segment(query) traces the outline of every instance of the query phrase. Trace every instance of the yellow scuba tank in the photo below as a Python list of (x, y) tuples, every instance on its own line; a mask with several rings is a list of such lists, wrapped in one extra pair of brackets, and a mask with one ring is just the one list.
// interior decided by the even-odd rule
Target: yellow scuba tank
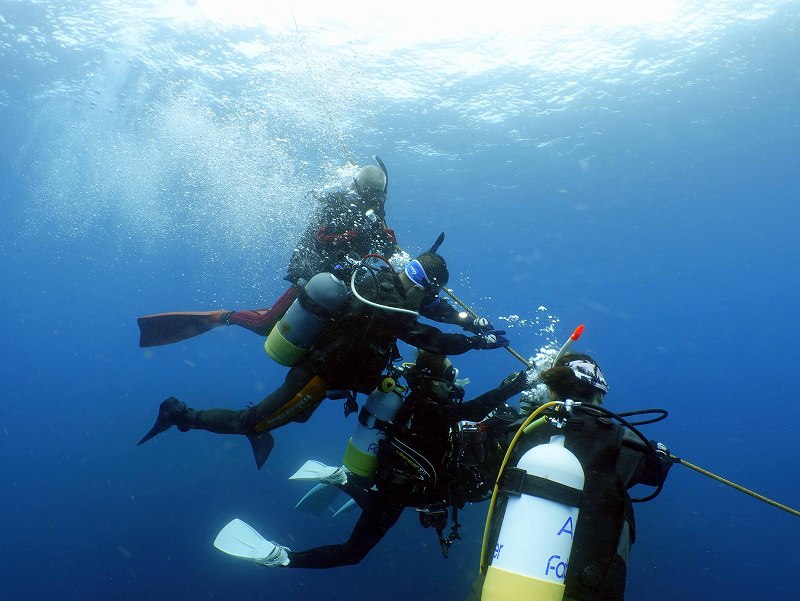
[(396, 386), (395, 379), (386, 376), (381, 383), (368, 397), (359, 414), (356, 428), (345, 449), (343, 460), (343, 465), (357, 475), (370, 479), (374, 476), (378, 461), (378, 450), (380, 441), (386, 439), (385, 425), (394, 419), (403, 402), (403, 396)]
[[(535, 599), (539, 601), (560, 601), (564, 594), (564, 582), (578, 517), (579, 496), (584, 484), (584, 473), (580, 463), (573, 453), (564, 447), (564, 435), (552, 436), (548, 443), (535, 446), (524, 454), (518, 462), (516, 475), (524, 477), (518, 482), (521, 495), (509, 497), (492, 559), (487, 571), (480, 601), (516, 601), (520, 599)], [(553, 494), (537, 489), (542, 484), (547, 485), (549, 481), (567, 487), (567, 497), (551, 500), (563, 492)], [(528, 483), (531, 475), (539, 482)]]
[(348, 292), (345, 283), (329, 272), (323, 272), (312, 277), (281, 319), (272, 329), (264, 345), (265, 350), (270, 357), (278, 363), (285, 366), (292, 366), (310, 350), (322, 330), (330, 319), (330, 315), (341, 307), (347, 298)]

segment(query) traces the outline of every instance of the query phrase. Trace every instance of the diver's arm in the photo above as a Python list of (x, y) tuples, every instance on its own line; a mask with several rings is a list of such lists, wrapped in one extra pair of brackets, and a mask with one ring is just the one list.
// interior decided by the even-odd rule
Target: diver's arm
[(428, 352), (443, 355), (459, 355), (478, 347), (471, 337), (460, 334), (452, 334), (444, 333), (434, 327), (419, 323), (415, 322), (398, 333), (398, 338), (406, 343)]
[(435, 297), (429, 302), (424, 302), (420, 308), (420, 314), (427, 318), (438, 322), (458, 325), (465, 328), (467, 323), (471, 326), (473, 319), (466, 313), (461, 313), (445, 299)]
[(430, 299), (426, 299), (423, 303), (419, 311), (422, 316), (437, 322), (457, 325), (463, 329), (475, 334), (480, 334), (486, 331), (495, 329), (489, 320), (484, 318), (474, 317), (465, 311), (460, 311), (449, 303), (447, 299), (440, 298), (437, 296)]
[(504, 379), (498, 387), (483, 394), (472, 400), (456, 406), (459, 412), (459, 416), (458, 421), (471, 421), (475, 422), (483, 420), (489, 413), (510, 398), (521, 392), (527, 387), (527, 375), (525, 371), (515, 372)]
[(666, 460), (667, 456), (660, 453), (653, 454), (641, 440), (626, 428), (617, 465), (619, 471), (628, 488), (638, 483), (650, 486), (658, 486), (664, 483), (673, 463)]

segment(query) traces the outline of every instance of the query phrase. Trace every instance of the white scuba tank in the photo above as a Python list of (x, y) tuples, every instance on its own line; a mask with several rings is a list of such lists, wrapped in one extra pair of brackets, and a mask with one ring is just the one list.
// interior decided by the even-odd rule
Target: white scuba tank
[[(370, 478), (374, 476), (378, 460), (377, 455), (380, 441), (386, 439), (386, 433), (380, 422), (392, 422), (403, 402), (403, 396), (394, 385), (394, 380), (387, 378), (368, 397), (359, 414), (358, 421), (354, 432), (348, 443), (344, 453), (343, 464), (350, 471), (360, 476)], [(383, 384), (388, 380), (392, 382), (391, 386)]]
[[(292, 366), (308, 352), (329, 320), (326, 316), (309, 310), (304, 306), (299, 296), (291, 305), (285, 314), (272, 329), (264, 345), (266, 353), (278, 363), (285, 366)], [(348, 292), (346, 284), (327, 271), (314, 275), (305, 286), (304, 293), (311, 302), (326, 311), (334, 312), (342, 306), (347, 298)]]
[[(527, 494), (509, 498), (491, 564), (488, 568), (481, 596), (482, 601), (508, 601), (522, 599), (557, 601), (563, 598), (564, 582), (579, 512), (578, 508)], [(580, 490), (584, 484), (584, 473), (580, 463), (573, 453), (564, 447), (565, 436), (552, 436), (548, 443), (535, 446), (522, 456), (517, 466), (530, 474)]]

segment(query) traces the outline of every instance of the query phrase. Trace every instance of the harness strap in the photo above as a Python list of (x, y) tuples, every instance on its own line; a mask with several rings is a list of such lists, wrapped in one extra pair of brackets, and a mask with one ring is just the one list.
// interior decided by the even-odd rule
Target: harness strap
[(361, 425), (367, 428), (375, 429), (385, 431), (389, 429), (392, 425), (391, 422), (380, 419), (365, 406), (362, 406), (358, 416), (358, 420)]
[(317, 242), (324, 245), (342, 241), (349, 242), (358, 236), (354, 230), (346, 230), (345, 232), (338, 234), (327, 234), (325, 226), (322, 226), (317, 230), (316, 237)]
[(581, 490), (528, 473), (523, 469), (515, 467), (507, 467), (498, 483), (500, 491), (511, 496), (529, 495), (549, 500), (574, 507), (580, 507), (584, 495)]
[(313, 300), (303, 287), (301, 288), (297, 295), (297, 300), (304, 309), (310, 313), (326, 319), (334, 319), (338, 314), (338, 312), (334, 312), (322, 306)]

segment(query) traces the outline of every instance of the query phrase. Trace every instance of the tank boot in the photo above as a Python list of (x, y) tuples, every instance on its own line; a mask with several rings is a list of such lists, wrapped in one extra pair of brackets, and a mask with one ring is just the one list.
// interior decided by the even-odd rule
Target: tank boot
[(189, 420), (189, 411), (186, 404), (173, 397), (170, 397), (161, 403), (157, 417), (153, 426), (142, 438), (137, 444), (137, 446), (143, 444), (157, 435), (167, 430), (173, 426), (177, 426), (182, 431), (186, 431), (190, 429)]

